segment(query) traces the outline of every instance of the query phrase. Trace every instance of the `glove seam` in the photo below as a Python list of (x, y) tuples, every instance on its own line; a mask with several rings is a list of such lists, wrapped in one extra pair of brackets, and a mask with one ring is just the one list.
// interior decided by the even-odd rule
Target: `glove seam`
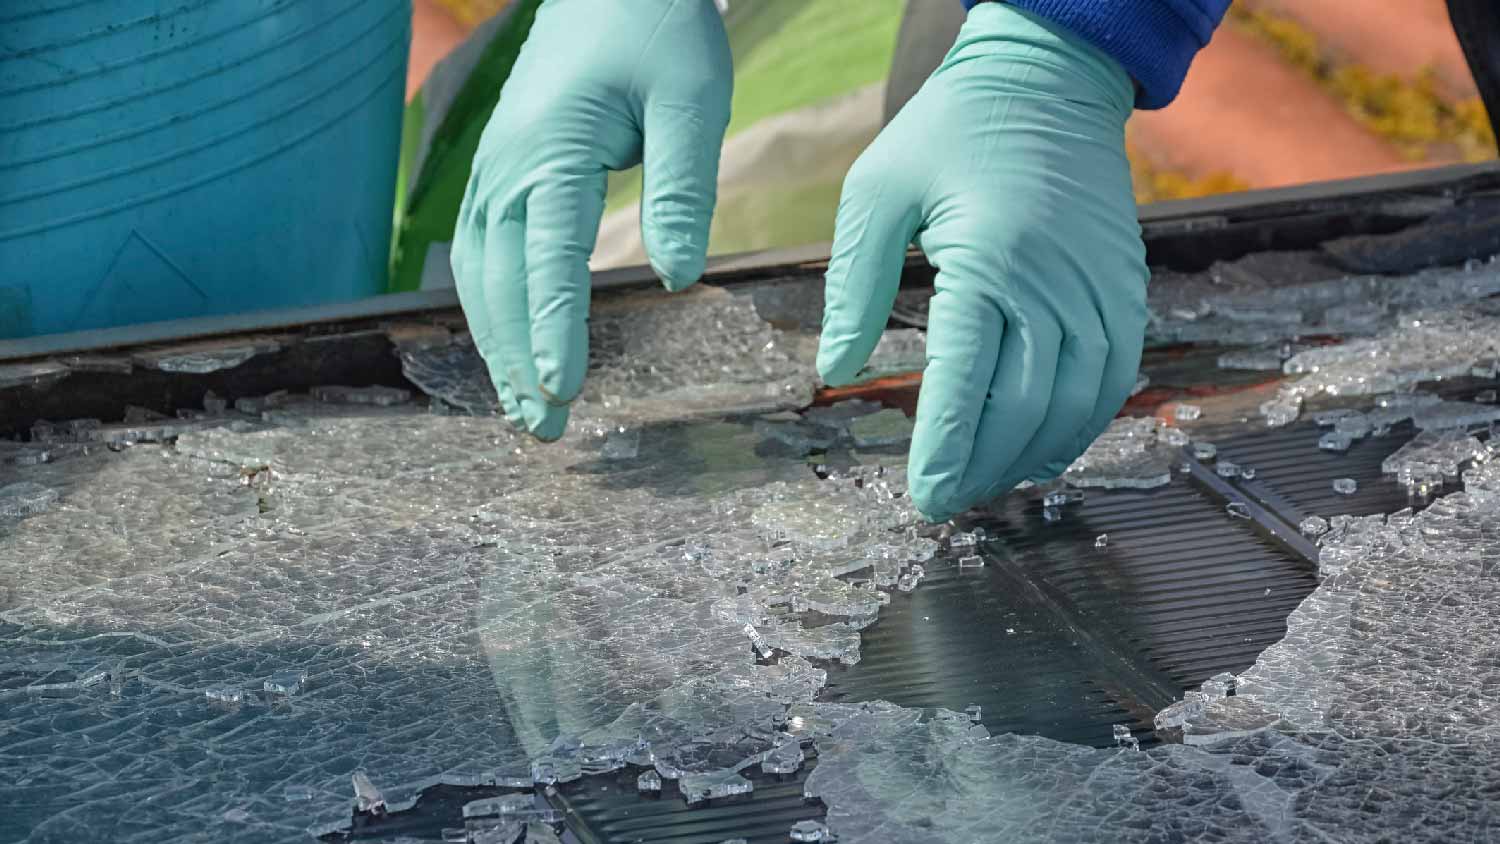
[[(642, 124), (644, 115), (642, 108), (645, 98), (641, 93), (639, 83), (640, 75), (646, 63), (645, 59), (666, 24), (668, 18), (682, 2), (698, 2), (698, 0), (671, 0), (663, 11), (636, 58), (628, 89), (637, 106), (635, 115), (638, 124)], [(638, 131), (643, 127), (638, 125)]]

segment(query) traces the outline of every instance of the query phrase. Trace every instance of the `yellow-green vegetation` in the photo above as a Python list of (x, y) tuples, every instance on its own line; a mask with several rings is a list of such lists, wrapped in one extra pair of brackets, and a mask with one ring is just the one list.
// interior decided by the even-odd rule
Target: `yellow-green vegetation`
[[(728, 137), (763, 119), (846, 94), (884, 78), (889, 69), (905, 0), (742, 0), (732, 3), (725, 19), (735, 64), (735, 87)], [(607, 207), (613, 211), (639, 199), (640, 170), (611, 174)]]
[(438, 4), (448, 11), (454, 18), (467, 27), (472, 27), (496, 14), (507, 6), (510, 0), (435, 0)]
[(900, 0), (756, 0), (732, 6), (728, 24), (734, 57), (736, 86), (729, 131), (731, 135), (759, 120), (852, 91), (883, 78), (889, 69), (904, 3)]
[(1358, 121), (1413, 160), (1425, 160), (1447, 147), (1465, 160), (1476, 161), (1495, 157), (1495, 137), (1481, 102), (1475, 97), (1452, 104), (1439, 93), (1434, 69), (1426, 66), (1410, 77), (1378, 73), (1334, 53), (1318, 42), (1318, 37), (1293, 19), (1242, 4), (1233, 4), (1228, 13), (1232, 24), (1272, 45), (1290, 63), (1340, 100)]
[(1187, 199), (1246, 190), (1251, 186), (1226, 171), (1215, 171), (1200, 177), (1193, 177), (1174, 170), (1156, 165), (1142, 152), (1131, 145), (1127, 145), (1135, 197), (1139, 204), (1176, 199)]
[(833, 240), (835, 215), (843, 178), (839, 178), (806, 183), (780, 183), (751, 191), (737, 191), (723, 197), (716, 210), (711, 233), (711, 252), (724, 254), (829, 241)]

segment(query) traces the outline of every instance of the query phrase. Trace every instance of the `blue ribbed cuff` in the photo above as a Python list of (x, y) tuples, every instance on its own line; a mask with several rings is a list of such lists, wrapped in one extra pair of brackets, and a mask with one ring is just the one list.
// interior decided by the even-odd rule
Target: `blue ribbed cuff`
[[(1230, 0), (1005, 0), (1008, 4), (1055, 22), (1092, 44), (1117, 61), (1141, 87), (1135, 105), (1143, 109), (1161, 108), (1175, 99), (1194, 56), (1209, 40), (1228, 7)], [(978, 0), (963, 0), (966, 7), (972, 8)]]

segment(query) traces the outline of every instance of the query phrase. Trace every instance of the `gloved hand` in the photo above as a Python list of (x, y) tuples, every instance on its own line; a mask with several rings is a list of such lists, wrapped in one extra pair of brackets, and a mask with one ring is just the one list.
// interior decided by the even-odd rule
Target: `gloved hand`
[(506, 417), (543, 440), (557, 440), (565, 430), (569, 403), (580, 392), (588, 363), (589, 258), (595, 244), (606, 192), (606, 172), (645, 163), (640, 228), (649, 260), (667, 288), (677, 290), (694, 283), (703, 272), (721, 146), (730, 111), (732, 72), (727, 35), (713, 0), (549, 0), (543, 3), (481, 139), (458, 219), (451, 255), (458, 293), (477, 348), (488, 366)]
[(939, 522), (1024, 480), (1056, 477), (1107, 425), (1134, 388), (1147, 318), (1145, 262), (1124, 146), (1124, 124), (1133, 107), (1133, 83), (1117, 63), (1070, 33), (1041, 18), (997, 2), (975, 6), (945, 61), (856, 162), (845, 180), (837, 218), (817, 369), (827, 383), (838, 385), (854, 378), (876, 345), (896, 295), (905, 250), (914, 237), (938, 272), (930, 308), (925, 367), (908, 470), (912, 501), (925, 517)]

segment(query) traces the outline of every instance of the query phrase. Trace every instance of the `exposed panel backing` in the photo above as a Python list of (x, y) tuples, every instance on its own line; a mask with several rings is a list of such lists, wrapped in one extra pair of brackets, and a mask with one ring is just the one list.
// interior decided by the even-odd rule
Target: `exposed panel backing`
[(834, 700), (886, 699), (904, 706), (961, 709), (978, 703), (984, 724), (993, 732), (1035, 733), (1060, 740), (1102, 746), (1112, 744), (1112, 725), (1125, 723), (1149, 741), (1151, 714), (1218, 672), (1242, 670), (1284, 632), (1287, 613), (1315, 586), (1311, 565), (1243, 519), (1230, 518), (1212, 492), (1179, 477), (1167, 488), (1151, 491), (1091, 491), (1085, 503), (1065, 507), (1061, 521), (1045, 521), (1040, 500), (1010, 496), (975, 522), (989, 533), (984, 568), (959, 569), (952, 558), (933, 561), (927, 580), (910, 596), (898, 595), (866, 635), (861, 664), (831, 672), (827, 696)]
[(810, 752), (807, 764), (796, 774), (779, 777), (748, 771), (742, 773), (755, 783), (754, 793), (689, 807), (678, 794), (673, 783), (667, 782), (661, 797), (642, 798), (636, 788), (637, 769), (627, 769), (615, 775), (589, 778), (560, 787), (556, 803), (568, 813), (570, 828), (582, 844), (715, 844), (733, 838), (745, 838), (753, 844), (784, 844), (788, 839), (788, 830), (798, 821), (821, 818), (825, 810), (821, 803), (803, 799), (803, 784), (816, 760)]
[[(1220, 459), (1255, 468), (1257, 476), (1250, 482), (1237, 481), (1232, 483), (1295, 524), (1306, 516), (1365, 515), (1394, 512), (1408, 506), (1420, 509), (1426, 502), (1410, 499), (1404, 487), (1382, 471), (1381, 463), (1412, 439), (1417, 432), (1409, 421), (1392, 427), (1386, 436), (1368, 436), (1352, 443), (1347, 452), (1323, 451), (1318, 446), (1319, 436), (1330, 429), (1318, 426), (1306, 412), (1300, 420), (1284, 429), (1235, 432), (1216, 440)], [(1446, 399), (1470, 401), (1481, 392), (1496, 389), (1500, 382), (1463, 379), (1437, 391)], [(1332, 487), (1333, 479), (1350, 478), (1358, 484), (1353, 495), (1338, 494)], [(1368, 397), (1357, 404), (1362, 408), (1370, 405)]]

